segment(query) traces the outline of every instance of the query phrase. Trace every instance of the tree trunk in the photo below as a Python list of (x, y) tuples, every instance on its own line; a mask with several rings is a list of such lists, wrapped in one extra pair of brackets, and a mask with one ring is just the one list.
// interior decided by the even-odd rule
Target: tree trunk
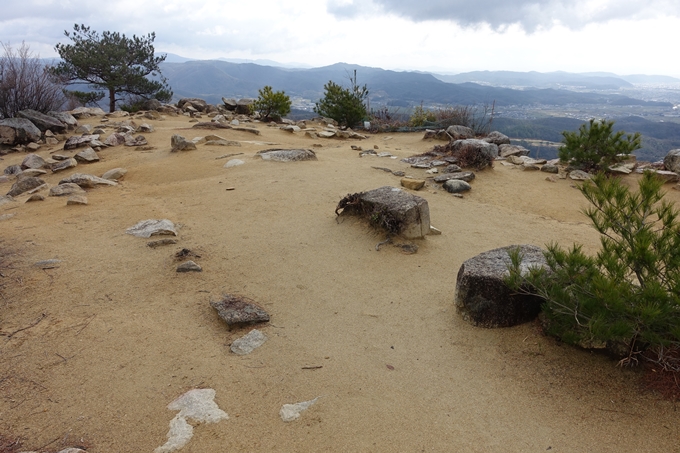
[(109, 88), (109, 105), (110, 113), (111, 113), (115, 111), (115, 91), (113, 88)]

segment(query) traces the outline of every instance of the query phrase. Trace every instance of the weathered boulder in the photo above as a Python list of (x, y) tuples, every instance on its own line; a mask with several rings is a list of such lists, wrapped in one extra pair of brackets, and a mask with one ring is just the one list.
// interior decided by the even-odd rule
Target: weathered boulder
[(443, 183), (443, 187), (447, 192), (455, 194), (471, 190), (470, 184), (465, 181), (456, 179), (450, 179)]
[(559, 167), (556, 165), (548, 163), (547, 163), (541, 167), (540, 170), (547, 173), (558, 174), (559, 172)]
[(195, 272), (202, 272), (202, 269), (200, 265), (191, 260), (189, 260), (181, 264), (176, 268), (176, 272), (180, 273)]
[(7, 167), (6, 167), (3, 172), (4, 174), (9, 176), (13, 175), (17, 175), (22, 173), (22, 169), (21, 165), (11, 165)]
[(531, 153), (529, 150), (519, 145), (501, 144), (499, 147), (499, 153), (500, 157), (519, 156), (527, 156)]
[(241, 143), (237, 141), (236, 141), (220, 139), (218, 140), (207, 140), (205, 143), (206, 146), (233, 146), (240, 147)]
[(264, 322), (268, 322), (270, 318), (269, 314), (260, 306), (250, 299), (245, 297), (231, 294), (225, 294), (221, 300), (217, 301), (211, 301), (210, 304), (217, 312), (220, 318), (224, 320), (229, 326), (249, 324)]
[(442, 129), (438, 130), (431, 130), (427, 129), (425, 132), (423, 139), (425, 140), (429, 139), (433, 139), (446, 141), (450, 141), (451, 139), (450, 135), (448, 135), (446, 131)]
[(583, 181), (592, 179), (592, 175), (584, 171), (580, 170), (574, 170), (569, 173), (569, 178), (573, 180), (579, 181)]
[(78, 134), (87, 135), (91, 134), (91, 133), (93, 129), (92, 125), (88, 124), (82, 124), (76, 128), (74, 132)]
[(399, 234), (405, 238), (422, 238), (430, 232), (430, 217), (428, 201), (423, 198), (409, 193), (399, 188), (385, 186), (380, 188), (360, 193), (359, 196), (361, 212), (357, 212), (352, 208), (343, 210), (343, 215), (346, 211), (350, 214), (362, 214), (370, 217), (372, 223), (393, 233)]
[(78, 121), (74, 116), (67, 112), (61, 112), (51, 111), (46, 114), (55, 118), (67, 126), (67, 129), (75, 129), (78, 125)]
[(51, 188), (50, 187), (49, 196), (62, 196), (76, 194), (84, 194), (85, 192), (81, 187), (76, 184), (72, 183), (63, 183), (65, 184), (60, 184)]
[(238, 100), (236, 108), (236, 112), (237, 114), (248, 115), (251, 113), (251, 107), (252, 105), (255, 101), (255, 99), (248, 98), (244, 98)]
[(156, 99), (150, 99), (143, 102), (142, 107), (143, 110), (152, 111), (158, 110), (162, 106), (161, 102)]
[(124, 133), (116, 132), (108, 136), (104, 142), (103, 143), (108, 146), (115, 146), (122, 145), (126, 143), (126, 136)]
[(259, 151), (255, 154), (264, 160), (267, 160), (285, 162), (298, 161), (317, 160), (316, 154), (312, 150), (304, 149), (271, 149)]
[(184, 111), (189, 111), (192, 109), (199, 112), (206, 112), (208, 105), (206, 101), (202, 99), (196, 98), (183, 98), (178, 101), (177, 106)]
[(446, 133), (450, 136), (452, 140), (460, 140), (474, 138), (475, 135), (473, 130), (468, 127), (460, 125), (453, 125), (446, 128)]
[(463, 263), (458, 273), (454, 301), (457, 312), (468, 322), (476, 326), (489, 328), (500, 327), (508, 327), (530, 321), (538, 315), (543, 301), (540, 297), (517, 294), (505, 284), (504, 279), (508, 274), (508, 267), (511, 263), (509, 252), (518, 248), (522, 257), (521, 268), (524, 273), (531, 267), (546, 267), (547, 263), (541, 248), (533, 245), (514, 245), (487, 251), (467, 260)]
[(191, 141), (187, 141), (185, 137), (176, 134), (171, 137), (171, 152), (183, 151), (192, 150), (196, 150), (196, 144)]
[(96, 152), (90, 147), (87, 147), (73, 156), (79, 163), (91, 163), (98, 162), (100, 159)]
[(21, 164), (21, 169), (40, 169), (46, 166), (45, 160), (41, 156), (32, 153), (26, 156), (23, 160)]
[(222, 102), (224, 103), (224, 107), (229, 111), (235, 111), (237, 106), (237, 100), (235, 99), (222, 97)]
[(664, 166), (666, 170), (675, 172), (680, 174), (680, 149), (673, 149), (667, 153), (663, 160)]
[(55, 133), (64, 133), (67, 129), (67, 125), (63, 123), (55, 117), (45, 114), (35, 110), (27, 109), (17, 112), (17, 116), (23, 118), (27, 119), (30, 121), (42, 132), (49, 130)]
[(41, 186), (45, 184), (45, 183), (42, 179), (35, 177), (28, 176), (28, 177), (19, 178), (12, 186), (5, 196), (15, 197), (29, 191)]
[(88, 204), (88, 200), (86, 196), (82, 195), (75, 194), (68, 197), (66, 205), (86, 205)]
[(483, 138), (483, 140), (497, 145), (497, 146), (504, 145), (504, 144), (509, 145), (511, 141), (509, 137), (497, 131), (491, 131), (487, 136)]
[(148, 144), (148, 143), (146, 139), (143, 135), (139, 135), (136, 137), (131, 136), (133, 135), (126, 135), (125, 146), (143, 146)]
[(471, 152), (482, 153), (493, 159), (498, 158), (498, 146), (492, 143), (477, 139), (467, 139), (463, 140), (457, 140), (453, 142), (452, 149), (455, 152)]
[(148, 238), (154, 235), (172, 235), (177, 236), (176, 226), (170, 220), (164, 219), (156, 220), (158, 219), (149, 219), (138, 222), (135, 226), (126, 229), (126, 233), (139, 237)]
[(10, 118), (0, 120), (0, 144), (16, 145), (39, 141), (42, 133), (32, 122), (24, 118)]

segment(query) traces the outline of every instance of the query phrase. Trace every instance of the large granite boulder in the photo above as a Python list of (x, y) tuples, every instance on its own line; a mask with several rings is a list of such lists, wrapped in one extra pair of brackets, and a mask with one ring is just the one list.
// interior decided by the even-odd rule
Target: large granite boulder
[(46, 183), (41, 179), (36, 177), (28, 176), (29, 177), (20, 178), (13, 184), (10, 190), (5, 196), (15, 197), (29, 191), (41, 186)]
[(474, 138), (475, 135), (473, 130), (468, 127), (460, 125), (453, 125), (446, 128), (446, 133), (450, 136), (452, 140), (458, 140)]
[(547, 263), (541, 248), (533, 245), (514, 245), (487, 251), (467, 260), (463, 263), (458, 273), (454, 301), (457, 312), (467, 321), (475, 326), (491, 328), (498, 327), (509, 327), (533, 320), (539, 313), (543, 301), (540, 297), (517, 294), (505, 284), (504, 279), (509, 273), (508, 267), (511, 263), (509, 252), (518, 247), (522, 256), (521, 269), (525, 271), (532, 267), (546, 267)]
[(672, 172), (680, 173), (680, 149), (675, 149), (668, 152), (663, 161), (665, 169), (669, 171), (674, 171)]
[(17, 112), (17, 116), (23, 118), (27, 119), (30, 121), (42, 132), (49, 130), (54, 133), (64, 133), (67, 129), (67, 125), (54, 117), (31, 109), (28, 109)]
[(78, 127), (78, 122), (76, 118), (68, 112), (61, 112), (51, 111), (46, 114), (55, 118), (67, 126), (67, 130), (68, 129), (72, 130)]
[(32, 122), (24, 118), (9, 118), (0, 120), (0, 144), (16, 145), (21, 144), (25, 144), (40, 140), (41, 132)]
[(428, 201), (423, 198), (409, 193), (399, 188), (386, 186), (369, 191), (347, 196), (340, 203), (336, 209), (336, 213), (342, 208), (342, 214), (349, 214), (362, 215), (368, 218), (371, 223), (378, 227), (386, 230), (390, 233), (398, 234), (405, 238), (421, 238), (430, 233), (430, 218)]
[(499, 153), (500, 157), (519, 156), (527, 156), (531, 153), (529, 150), (519, 145), (501, 144), (499, 147)]
[(251, 113), (251, 107), (252, 105), (255, 101), (255, 99), (248, 98), (244, 98), (238, 100), (236, 108), (236, 112), (237, 114), (248, 115)]
[(171, 137), (171, 152), (183, 151), (192, 150), (197, 150), (196, 145), (194, 142), (186, 140), (186, 138), (177, 134), (176, 134)]
[(178, 101), (177, 106), (181, 109), (185, 111), (190, 111), (190, 108), (192, 108), (199, 112), (206, 112), (208, 105), (206, 101), (202, 99), (196, 98), (183, 98)]
[(483, 140), (497, 145), (497, 146), (504, 145), (509, 145), (511, 142), (509, 137), (497, 131), (491, 131), (487, 136), (483, 138)]

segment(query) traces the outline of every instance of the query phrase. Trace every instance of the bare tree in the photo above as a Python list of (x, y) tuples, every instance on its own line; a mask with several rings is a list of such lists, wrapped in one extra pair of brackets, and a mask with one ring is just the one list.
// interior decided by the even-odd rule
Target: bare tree
[(4, 52), (0, 59), (0, 118), (10, 118), (15, 116), (18, 111), (30, 109), (45, 113), (52, 110), (60, 110), (65, 100), (63, 92), (64, 84), (50, 73), (47, 66), (35, 55), (31, 52), (29, 46), (23, 43), (16, 51), (9, 43), (0, 43)]

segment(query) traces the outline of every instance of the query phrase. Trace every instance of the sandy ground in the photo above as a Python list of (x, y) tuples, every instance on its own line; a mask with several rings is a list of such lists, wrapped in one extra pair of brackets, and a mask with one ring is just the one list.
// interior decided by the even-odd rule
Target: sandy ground
[[(417, 192), (429, 201), (432, 223), (444, 233), (417, 241), (418, 253), (406, 256), (396, 247), (374, 248), (384, 237), (356, 219), (335, 220), (334, 208), (345, 194), (399, 183), (399, 178), (370, 167), (378, 165), (421, 177), (425, 172), (388, 158), (360, 157), (351, 145), (388, 151), (401, 158), (432, 149), (435, 142), (422, 141), (422, 134), (371, 135), (364, 142), (312, 139), (255, 123), (261, 135), (226, 130), (215, 133), (243, 143), (241, 147), (200, 146), (196, 151), (170, 153), (170, 136), (177, 132), (190, 139), (210, 132), (191, 129), (186, 117), (151, 122), (157, 131), (145, 135), (155, 149), (144, 151), (121, 146), (101, 151), (102, 161), (69, 171), (99, 175), (115, 166), (129, 169), (119, 186), (88, 190), (88, 206), (68, 206), (62, 196), (24, 205), (25, 196), (0, 208), (0, 214), (17, 214), (0, 222), (0, 244), (7, 255), (0, 279), (0, 404), (0, 433), (24, 438), (24, 450), (56, 451), (65, 446), (84, 445), (92, 452), (151, 452), (166, 441), (169, 421), (176, 415), (166, 405), (191, 388), (215, 388), (217, 405), (229, 414), (229, 420), (196, 426), (192, 440), (181, 452), (272, 451), (628, 452), (680, 452), (677, 406), (639, 388), (640, 370), (621, 369), (604, 356), (562, 345), (540, 334), (535, 324), (496, 330), (474, 328), (460, 319), (452, 306), (457, 271), (464, 260), (490, 249), (517, 243), (580, 242), (593, 252), (599, 239), (580, 211), (586, 202), (570, 181), (546, 182), (544, 173), (523, 172), (500, 165), (478, 174), (471, 191), (461, 200), (433, 186)], [(208, 303), (224, 293), (238, 293), (258, 301), (271, 315), (271, 323), (260, 327), (270, 340), (249, 356), (237, 356), (229, 351), (230, 343), (250, 330), (229, 330)], [(146, 240), (125, 234), (126, 228), (150, 218), (167, 218), (181, 225), (177, 244), (151, 250)], [(254, 152), (273, 147), (247, 142), (256, 140), (316, 150), (318, 162), (276, 163), (255, 159)], [(177, 274), (174, 254), (183, 247), (198, 252), (203, 273)], [(318, 402), (292, 423), (283, 423), (278, 414), (282, 405), (317, 398)], [(31, 266), (38, 260), (62, 259), (60, 268), (43, 270)], [(223, 168), (229, 153), (243, 153), (244, 166)], [(23, 155), (8, 154), (1, 167), (21, 162)], [(56, 184), (66, 173), (45, 175), (47, 183)], [(7, 334), (35, 323), (44, 314), (43, 320), (9, 338)], [(679, 202), (680, 193), (669, 189), (668, 198)], [(0, 192), (6, 193), (12, 183), (3, 183)]]

